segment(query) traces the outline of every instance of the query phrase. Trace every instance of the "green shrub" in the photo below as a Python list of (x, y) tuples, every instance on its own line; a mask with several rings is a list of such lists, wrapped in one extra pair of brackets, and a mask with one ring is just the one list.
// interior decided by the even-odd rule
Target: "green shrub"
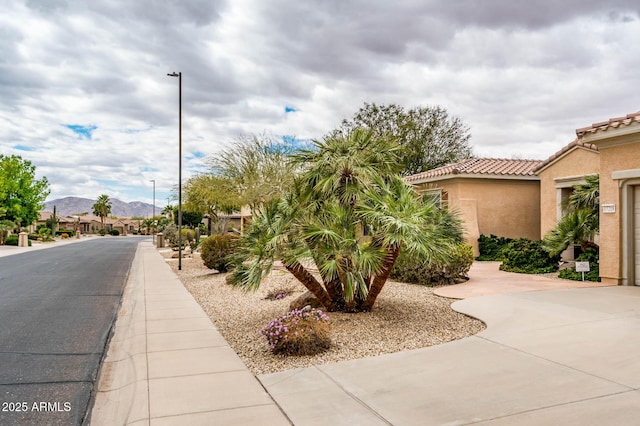
[(297, 355), (313, 355), (324, 351), (329, 348), (331, 343), (330, 338), (329, 318), (325, 313), (320, 310), (308, 306), (299, 310), (293, 310), (281, 317), (273, 320), (259, 332), (264, 336), (271, 351), (276, 354)]
[(436, 262), (428, 263), (416, 256), (409, 255), (403, 252), (399, 256), (392, 272), (391, 277), (399, 281), (424, 285), (442, 285), (453, 284), (467, 277), (467, 274), (474, 260), (472, 246), (465, 243), (460, 243), (451, 251), (446, 262)]
[(75, 236), (75, 232), (72, 230), (71, 230), (60, 229), (56, 231), (56, 236), (60, 236), (63, 234), (67, 234), (67, 237), (70, 237)]
[(195, 232), (191, 229), (183, 228), (181, 232), (182, 236), (182, 240), (183, 244), (190, 243), (194, 240), (195, 236)]
[(550, 256), (549, 252), (544, 249), (540, 240), (534, 241), (524, 238), (520, 238), (509, 243), (504, 252), (504, 258), (503, 262), (500, 266), (500, 270), (514, 272), (531, 274), (548, 273), (558, 271), (560, 256)]
[[(584, 273), (584, 277), (585, 281), (600, 282), (601, 280), (599, 276), (599, 253), (597, 248), (587, 247), (576, 259), (576, 261), (588, 261), (590, 268), (589, 272)], [(559, 278), (580, 281), (582, 280), (582, 273), (575, 270), (575, 267), (571, 267), (560, 271), (558, 275)]]
[(97, 233), (102, 236), (105, 236), (107, 233), (106, 229), (99, 229)]
[(40, 239), (40, 236), (41, 235), (32, 233), (28, 235), (28, 239), (34, 241), (36, 241)]
[(172, 246), (177, 246), (178, 242), (178, 240), (177, 227), (173, 224), (168, 224), (162, 231), (164, 239)]
[(514, 240), (510, 238), (499, 237), (492, 234), (488, 237), (482, 234), (478, 239), (479, 247), (479, 255), (476, 260), (483, 261), (500, 261), (504, 260), (504, 251), (508, 245), (508, 244)]
[(119, 236), (120, 234), (119, 230), (115, 229), (111, 229), (113, 230), (109, 231), (109, 234), (113, 236)]
[[(10, 246), (18, 246), (19, 244), (19, 236), (14, 234), (8, 236), (5, 240), (4, 244)], [(28, 247), (32, 246), (31, 240), (28, 240)]]
[(202, 240), (201, 245), (201, 257), (205, 265), (210, 269), (215, 269), (222, 273), (228, 271), (230, 266), (230, 261), (229, 256), (233, 254), (236, 247), (239, 241), (239, 237), (232, 235), (215, 235)]

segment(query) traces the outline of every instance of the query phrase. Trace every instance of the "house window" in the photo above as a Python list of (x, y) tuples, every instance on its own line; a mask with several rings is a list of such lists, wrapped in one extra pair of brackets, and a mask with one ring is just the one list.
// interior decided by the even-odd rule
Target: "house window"
[(567, 188), (560, 188), (559, 195), (560, 200), (559, 201), (560, 206), (559, 207), (559, 215), (558, 219), (561, 219), (566, 213), (568, 203), (570, 198), (574, 191), (574, 187), (569, 187)]
[(422, 195), (431, 199), (442, 209), (448, 209), (448, 203), (449, 201), (448, 192), (439, 188), (437, 189), (429, 189), (422, 192)]

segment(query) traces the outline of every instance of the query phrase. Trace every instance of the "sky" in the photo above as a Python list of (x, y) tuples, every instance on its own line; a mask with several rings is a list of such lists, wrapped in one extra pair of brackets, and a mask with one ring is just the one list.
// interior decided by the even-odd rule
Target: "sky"
[(481, 157), (545, 159), (575, 139), (575, 129), (640, 110), (640, 47), (640, 3), (636, 0), (396, 0), (174, 0), (4, 0), (0, 20), (0, 154), (21, 156), (35, 164), (37, 177), (46, 176), (51, 188), (50, 200), (72, 195), (94, 199), (102, 193), (126, 201), (152, 202), (154, 179), (157, 206), (164, 206), (178, 182), (178, 80), (167, 73), (182, 72), (182, 178), (207, 170), (207, 160), (246, 135), (265, 135), (286, 140), (320, 139), (367, 103), (442, 107), (469, 125), (474, 155)]

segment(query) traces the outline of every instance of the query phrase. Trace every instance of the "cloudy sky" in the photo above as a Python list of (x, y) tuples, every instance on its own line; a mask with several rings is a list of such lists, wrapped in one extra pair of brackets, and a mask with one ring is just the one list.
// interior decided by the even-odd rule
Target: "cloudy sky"
[(367, 102), (408, 106), (440, 105), (470, 125), (474, 154), (485, 157), (544, 159), (576, 138), (574, 129), (639, 110), (640, 64), (640, 3), (636, 0), (397, 0), (166, 0), (4, 0), (0, 20), (0, 154), (16, 154), (32, 161), (51, 183), (51, 199), (72, 195), (95, 199), (102, 192), (125, 201), (152, 201), (152, 179), (156, 180), (156, 202), (164, 206), (178, 177), (178, 79), (166, 76), (171, 72), (183, 72), (183, 178), (205, 168), (206, 159), (247, 133), (304, 139), (320, 138)]

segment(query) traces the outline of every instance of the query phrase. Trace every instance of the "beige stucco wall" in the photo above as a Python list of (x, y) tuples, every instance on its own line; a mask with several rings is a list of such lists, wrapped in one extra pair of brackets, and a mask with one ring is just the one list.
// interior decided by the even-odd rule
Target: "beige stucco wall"
[[(603, 282), (609, 282), (613, 284), (618, 284), (622, 282), (623, 255), (627, 257), (626, 261), (632, 265), (634, 261), (634, 248), (632, 243), (623, 248), (623, 212), (628, 206), (623, 205), (622, 192), (629, 184), (638, 184), (637, 180), (615, 180), (611, 177), (613, 172), (627, 170), (640, 169), (640, 132), (611, 140), (599, 141), (600, 157), (600, 205), (609, 204), (615, 204), (615, 213), (600, 213), (600, 274)], [(605, 145), (612, 143), (624, 143), (626, 144), (608, 147)], [(632, 222), (629, 232), (633, 233)]]
[(475, 256), (479, 254), (477, 240), (481, 234), (488, 235), (493, 234), (502, 237), (516, 238), (523, 237), (536, 240), (540, 238), (540, 191), (539, 180), (529, 180), (491, 179), (477, 178), (453, 178), (418, 186), (419, 189), (432, 188), (439, 188), (448, 192), (449, 202), (449, 208), (458, 211), (465, 224), (466, 233), (465, 238), (474, 248)]
[(555, 179), (563, 178), (580, 177), (599, 173), (599, 156), (598, 152), (578, 147), (550, 165), (539, 173), (540, 181), (540, 236), (543, 237), (551, 230), (555, 227), (557, 220), (558, 199), (557, 192), (558, 186), (562, 184)]

